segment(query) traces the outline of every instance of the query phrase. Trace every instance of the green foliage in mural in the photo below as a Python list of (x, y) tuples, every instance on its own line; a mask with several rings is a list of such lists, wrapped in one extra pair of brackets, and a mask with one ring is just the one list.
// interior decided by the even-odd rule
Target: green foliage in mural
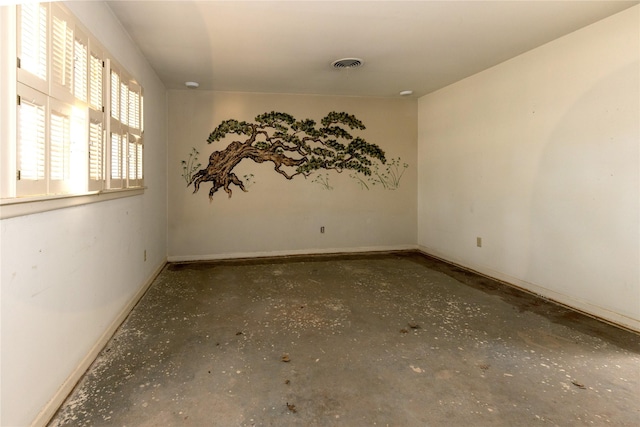
[(372, 175), (364, 178), (354, 174), (350, 174), (349, 176), (356, 181), (360, 188), (368, 190), (372, 187), (378, 186), (388, 190), (394, 190), (398, 188), (402, 177), (409, 165), (406, 163), (401, 161), (400, 156), (387, 163), (383, 172), (378, 165), (374, 165), (373, 168)]
[(357, 182), (361, 189), (368, 190), (370, 189), (368, 184), (367, 183), (362, 177), (357, 175), (358, 174), (350, 174), (349, 176), (355, 180)]
[(373, 185), (379, 184), (385, 189), (394, 190), (398, 188), (402, 177), (408, 167), (408, 163), (403, 163), (399, 157), (391, 160), (386, 166), (384, 171), (381, 171), (377, 164), (374, 168), (372, 179)]
[(181, 163), (183, 171), (182, 176), (188, 184), (192, 181), (192, 176), (194, 172), (195, 172), (202, 166), (201, 163), (198, 163), (198, 158), (199, 152), (193, 147), (188, 156), (187, 160), (182, 160)]
[(333, 188), (329, 183), (329, 175), (328, 173), (326, 174), (319, 174), (311, 181), (318, 184), (324, 189), (327, 190), (333, 190)]
[(218, 142), (230, 136), (241, 137), (230, 143), (222, 150), (212, 152), (207, 166), (191, 175), (187, 185), (193, 184), (195, 194), (203, 182), (212, 182), (213, 185), (209, 193), (210, 200), (221, 187), (231, 197), (232, 193), (230, 185), (234, 184), (244, 191), (248, 191), (243, 183), (232, 170), (243, 160), (248, 159), (258, 163), (273, 162), (275, 171), (290, 180), (299, 175), (306, 177), (320, 170), (341, 172), (347, 170), (366, 176), (372, 176), (375, 171), (379, 170), (379, 164), (386, 164), (385, 152), (377, 145), (369, 143), (359, 136), (352, 135), (353, 130), (364, 130), (366, 126), (354, 116), (344, 112), (331, 112), (318, 123), (311, 119), (297, 120), (289, 114), (273, 111), (256, 116), (254, 122), (240, 121), (233, 119), (223, 121), (212, 131), (207, 140), (209, 144)]

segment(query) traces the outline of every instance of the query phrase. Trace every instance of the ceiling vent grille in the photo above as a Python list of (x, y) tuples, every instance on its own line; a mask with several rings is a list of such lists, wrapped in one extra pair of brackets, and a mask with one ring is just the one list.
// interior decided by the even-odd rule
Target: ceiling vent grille
[(345, 58), (334, 61), (332, 64), (333, 67), (339, 69), (347, 69), (356, 68), (362, 66), (363, 62), (361, 59), (355, 58)]

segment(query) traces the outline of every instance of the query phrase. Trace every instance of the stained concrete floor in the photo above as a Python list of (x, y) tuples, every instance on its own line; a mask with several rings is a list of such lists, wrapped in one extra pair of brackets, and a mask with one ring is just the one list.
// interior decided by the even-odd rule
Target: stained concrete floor
[(513, 426), (640, 425), (640, 336), (611, 326), (460, 269), (414, 253), (383, 254), (172, 264), (167, 266), (100, 355), (49, 425), (54, 426)]

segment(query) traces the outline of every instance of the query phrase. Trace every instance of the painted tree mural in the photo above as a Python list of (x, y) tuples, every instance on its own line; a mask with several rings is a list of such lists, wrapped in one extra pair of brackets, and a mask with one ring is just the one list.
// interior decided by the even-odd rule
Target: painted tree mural
[(269, 162), (273, 163), (275, 171), (290, 181), (297, 176), (307, 177), (318, 170), (332, 170), (338, 172), (349, 170), (367, 176), (372, 175), (372, 166), (378, 162), (386, 163), (385, 153), (379, 146), (367, 142), (361, 137), (352, 135), (350, 131), (366, 129), (363, 123), (354, 116), (343, 112), (331, 112), (321, 120), (320, 126), (312, 119), (297, 120), (289, 114), (274, 111), (256, 116), (254, 122), (231, 120), (222, 121), (211, 133), (207, 140), (209, 144), (220, 141), (228, 135), (238, 135), (241, 140), (234, 140), (223, 149), (212, 153), (207, 166), (187, 176), (188, 186), (193, 185), (195, 194), (203, 182), (212, 182), (212, 187), (209, 192), (210, 201), (215, 193), (221, 188), (232, 197), (231, 183), (237, 186), (244, 191), (248, 191), (242, 182), (232, 170), (242, 161), (248, 159), (258, 163)]

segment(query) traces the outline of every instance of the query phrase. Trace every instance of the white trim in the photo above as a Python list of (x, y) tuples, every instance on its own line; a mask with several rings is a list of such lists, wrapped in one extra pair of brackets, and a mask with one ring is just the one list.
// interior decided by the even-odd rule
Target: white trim
[(56, 196), (46, 195), (48, 196), (0, 199), (0, 219), (4, 219), (44, 212), (59, 209), (116, 199), (118, 198), (135, 196), (144, 194), (145, 187), (131, 188), (90, 192), (82, 194), (67, 194)]
[(417, 245), (394, 245), (392, 246), (381, 246), (367, 247), (345, 248), (307, 249), (278, 251), (256, 252), (241, 252), (214, 254), (200, 255), (168, 256), (168, 262), (210, 261), (215, 260), (254, 258), (313, 255), (332, 254), (361, 253), (386, 252), (416, 250)]
[(108, 342), (120, 326), (160, 273), (166, 264), (166, 260), (163, 260), (146, 281), (122, 309), (113, 321), (103, 333), (78, 365), (71, 373), (59, 388), (54, 395), (41, 410), (35, 419), (31, 424), (32, 427), (46, 426), (83, 376)]
[(545, 299), (573, 310), (577, 311), (601, 321), (636, 332), (640, 332), (640, 320), (623, 315), (574, 297), (557, 292), (552, 290), (485, 267), (473, 265), (469, 266), (460, 262), (451, 259), (435, 250), (419, 245), (417, 250), (428, 256), (434, 257), (447, 263), (455, 265), (464, 269), (498, 281), (512, 287)]

